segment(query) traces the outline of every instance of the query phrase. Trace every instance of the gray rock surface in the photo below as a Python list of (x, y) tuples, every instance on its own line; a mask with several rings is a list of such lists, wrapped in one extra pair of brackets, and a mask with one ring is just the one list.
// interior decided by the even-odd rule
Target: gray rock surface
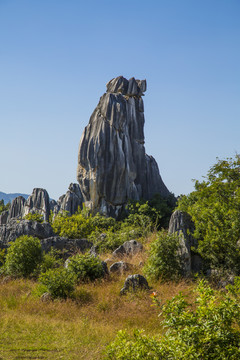
[(39, 223), (34, 221), (26, 220), (20, 220), (10, 219), (7, 224), (0, 226), (0, 246), (1, 248), (5, 248), (9, 246), (9, 241), (14, 241), (19, 237), (23, 235), (35, 236), (41, 239), (47, 238), (55, 235), (50, 224), (48, 223)]
[(45, 238), (41, 240), (41, 244), (43, 251), (48, 252), (53, 248), (57, 250), (66, 250), (66, 251), (69, 255), (75, 253), (79, 251), (84, 252), (88, 250), (93, 246), (92, 242), (91, 242), (86, 239), (70, 239), (58, 236), (50, 236), (52, 237)]
[(13, 218), (21, 218), (23, 214), (24, 208), (24, 207), (26, 200), (24, 197), (20, 196), (17, 196), (12, 202), (9, 211), (8, 221), (9, 220)]
[(197, 241), (193, 238), (194, 228), (194, 224), (192, 220), (190, 215), (185, 212), (179, 211), (181, 210), (176, 210), (172, 215), (170, 219), (169, 226), (169, 233), (172, 234), (176, 233), (180, 236), (181, 244), (180, 254), (181, 254), (184, 263), (185, 271), (185, 275), (190, 275), (191, 271), (198, 272), (201, 270), (201, 259), (199, 255), (195, 254), (191, 251), (191, 247), (197, 248)]
[(136, 275), (129, 275), (125, 281), (124, 286), (121, 290), (120, 293), (122, 295), (129, 291), (134, 292), (138, 290), (148, 290), (149, 288), (148, 282), (147, 281), (145, 277), (139, 274), (134, 274)]
[(109, 269), (110, 274), (111, 273), (115, 273), (122, 274), (127, 271), (131, 269), (133, 266), (131, 264), (121, 261), (120, 262), (116, 262), (111, 265)]
[(9, 211), (7, 210), (5, 211), (3, 211), (0, 215), (0, 226), (3, 225), (5, 225), (7, 223), (8, 219)]
[(44, 189), (38, 188), (34, 188), (33, 191), (32, 195), (30, 196), (29, 197), (25, 203), (23, 211), (23, 216), (24, 216), (30, 213), (37, 213), (43, 216), (45, 222), (49, 220), (50, 210), (50, 205), (49, 196), (46, 190)]
[(141, 251), (142, 251), (143, 247), (143, 245), (139, 242), (135, 240), (129, 240), (131, 241), (126, 241), (124, 244), (119, 246), (112, 254), (114, 256), (123, 256), (127, 255), (128, 256), (132, 256), (136, 254)]
[[(62, 211), (60, 210), (66, 211), (71, 215), (72, 215), (78, 211), (78, 207), (82, 207), (83, 198), (82, 195), (79, 185), (71, 183), (68, 190), (66, 194), (61, 196), (58, 201), (58, 211)], [(53, 212), (57, 210), (54, 208)]]
[(84, 203), (95, 212), (99, 211), (103, 214), (117, 217), (129, 199), (138, 200), (142, 198), (146, 200), (150, 199), (156, 192), (165, 197), (170, 194), (163, 182), (160, 175), (156, 161), (145, 153), (144, 140), (144, 109), (142, 96), (146, 89), (146, 80), (136, 80), (132, 78), (128, 80), (121, 76), (110, 81), (107, 85), (107, 92), (101, 97), (99, 102), (91, 117), (88, 125), (85, 129), (80, 142), (78, 160), (77, 178), (79, 183)]

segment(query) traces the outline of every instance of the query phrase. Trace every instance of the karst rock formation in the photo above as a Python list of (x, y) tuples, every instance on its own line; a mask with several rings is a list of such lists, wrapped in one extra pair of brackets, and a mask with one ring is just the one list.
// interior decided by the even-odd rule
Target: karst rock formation
[(107, 91), (103, 94), (84, 131), (79, 145), (77, 177), (84, 202), (87, 207), (92, 209), (94, 213), (98, 212), (116, 217), (120, 214), (122, 209), (130, 199), (135, 200), (143, 199), (148, 200), (152, 198), (154, 194), (158, 193), (165, 197), (171, 194), (163, 182), (159, 173), (158, 165), (153, 157), (146, 154), (144, 144), (144, 111), (143, 96), (146, 89), (146, 80), (125, 79), (122, 75), (113, 79), (107, 83)]

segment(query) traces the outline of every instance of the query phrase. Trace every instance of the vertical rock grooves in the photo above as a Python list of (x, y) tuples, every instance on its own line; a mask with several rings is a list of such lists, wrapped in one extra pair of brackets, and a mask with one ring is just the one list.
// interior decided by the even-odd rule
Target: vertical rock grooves
[(107, 83), (107, 91), (101, 98), (90, 119), (89, 123), (85, 129), (82, 136), (79, 147), (77, 177), (85, 204), (95, 212), (100, 211), (101, 213), (117, 217), (129, 199), (138, 200), (142, 198), (146, 200), (150, 199), (156, 192), (166, 197), (170, 194), (167, 188), (164, 184), (159, 173), (158, 166), (154, 158), (151, 156), (146, 155), (144, 144), (144, 108), (142, 96), (146, 89), (146, 80), (136, 80), (132, 78), (128, 80), (121, 76), (113, 79)]

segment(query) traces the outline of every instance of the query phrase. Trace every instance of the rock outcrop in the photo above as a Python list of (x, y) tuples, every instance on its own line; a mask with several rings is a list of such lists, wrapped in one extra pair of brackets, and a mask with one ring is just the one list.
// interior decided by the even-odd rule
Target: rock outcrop
[(169, 226), (169, 233), (172, 234), (176, 233), (180, 236), (181, 244), (180, 254), (181, 254), (185, 269), (185, 275), (189, 275), (192, 271), (195, 272), (199, 272), (201, 269), (201, 259), (199, 255), (191, 251), (191, 247), (197, 248), (197, 241), (193, 238), (194, 228), (194, 224), (189, 214), (185, 212), (179, 211), (181, 210), (176, 210), (172, 215), (170, 219)]
[(7, 210), (5, 211), (3, 211), (0, 215), (0, 226), (3, 225), (5, 225), (7, 223), (8, 219), (9, 211)]
[(94, 211), (117, 217), (129, 199), (138, 200), (142, 198), (146, 200), (150, 199), (154, 194), (158, 193), (165, 197), (170, 194), (163, 182), (159, 173), (157, 164), (153, 157), (146, 155), (144, 144), (144, 108), (142, 96), (146, 89), (146, 80), (136, 80), (132, 78), (128, 80), (121, 76), (110, 81), (107, 85), (107, 92), (101, 97), (99, 102), (91, 117), (88, 125), (85, 129), (80, 142), (78, 161), (77, 177), (85, 205)]
[[(66, 194), (61, 196), (59, 199), (57, 203), (59, 207), (58, 211), (66, 211), (71, 215), (72, 215), (77, 212), (78, 208), (82, 207), (83, 199), (81, 191), (79, 186), (80, 185), (71, 183)], [(55, 210), (56, 212), (56, 208), (54, 208)]]
[(12, 219), (13, 218), (21, 218), (23, 213), (24, 207), (26, 200), (24, 197), (20, 196), (17, 196), (12, 202), (9, 211), (8, 220)]
[(86, 239), (70, 239), (58, 236), (50, 236), (52, 237), (45, 238), (41, 240), (41, 244), (43, 251), (48, 252), (53, 248), (59, 250), (65, 250), (68, 254), (72, 254), (80, 251), (81, 252), (85, 252), (91, 248), (93, 244), (89, 241)]
[(132, 256), (142, 251), (143, 249), (143, 245), (139, 242), (135, 240), (131, 240), (129, 241), (123, 242), (125, 243), (121, 245), (111, 254), (114, 256), (120, 257), (123, 256)]
[(39, 223), (35, 221), (25, 220), (19, 220), (11, 219), (4, 225), (0, 226), (0, 248), (6, 248), (9, 246), (9, 242), (14, 241), (19, 237), (23, 235), (34, 236), (40, 238), (38, 239), (43, 239), (48, 238), (55, 235), (52, 228), (50, 224), (46, 222), (42, 223)]
[(48, 221), (49, 219), (50, 211), (50, 207), (49, 196), (46, 190), (44, 189), (38, 188), (34, 188), (33, 191), (32, 195), (28, 197), (27, 201), (25, 203), (23, 211), (23, 216), (24, 216), (30, 213), (37, 213), (43, 216), (44, 221)]

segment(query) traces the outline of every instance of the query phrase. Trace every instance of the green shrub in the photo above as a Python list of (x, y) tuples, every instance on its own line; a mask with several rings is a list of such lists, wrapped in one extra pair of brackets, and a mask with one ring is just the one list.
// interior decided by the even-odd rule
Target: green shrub
[(129, 336), (126, 332), (120, 332), (116, 338), (110, 345), (107, 350), (107, 359), (116, 360), (155, 359), (184, 360), (223, 360), (236, 360), (240, 358), (240, 333), (238, 327), (240, 323), (240, 312), (239, 297), (240, 279), (237, 279), (237, 283), (235, 287), (231, 287), (228, 292), (222, 293), (214, 291), (202, 280), (196, 290), (197, 296), (193, 306), (187, 302), (181, 293), (170, 300), (166, 304), (161, 307), (163, 317), (162, 326), (167, 329), (165, 335), (155, 338), (143, 335), (140, 331), (135, 332), (133, 336)]
[(43, 273), (50, 269), (58, 268), (64, 264), (64, 260), (62, 256), (62, 251), (51, 248), (51, 250), (47, 253), (45, 253), (44, 252), (42, 261), (39, 267), (39, 269), (37, 269), (38, 273)]
[(195, 226), (194, 238), (199, 241), (197, 251), (204, 260), (206, 267), (225, 271), (227, 269), (240, 275), (240, 250), (239, 246), (240, 230), (240, 155), (236, 155), (235, 159), (220, 160), (214, 165), (210, 169), (203, 182), (195, 181), (195, 190), (190, 195), (181, 197), (178, 202), (178, 208), (190, 214)]
[(183, 266), (179, 252), (180, 245), (180, 241), (177, 235), (173, 234), (168, 234), (164, 231), (161, 231), (158, 235), (156, 239), (152, 242), (150, 248), (149, 257), (146, 264), (144, 268), (144, 272), (150, 277), (157, 279), (167, 280), (179, 278), (183, 272)]
[(62, 298), (66, 299), (67, 297), (71, 297), (75, 289), (76, 280), (76, 276), (71, 272), (64, 268), (57, 268), (55, 269), (50, 269), (40, 275), (39, 280), (40, 286), (39, 288), (41, 293), (48, 292), (51, 296), (53, 298)]
[(10, 246), (7, 253), (6, 258), (5, 264), (6, 272), (11, 275), (27, 277), (32, 274), (42, 261), (43, 256), (42, 253), (41, 244), (39, 239), (31, 236), (21, 236), (14, 241)]
[(64, 236), (70, 238), (88, 238), (93, 231), (101, 232), (115, 226), (116, 220), (112, 218), (108, 218), (100, 215), (100, 214), (93, 216), (89, 214), (82, 210), (75, 214), (69, 217), (67, 213), (62, 213), (57, 215), (53, 221), (52, 225), (54, 232), (60, 235), (60, 236)]
[(104, 276), (103, 265), (102, 267), (102, 262), (100, 259), (93, 256), (89, 254), (78, 254), (74, 256), (70, 258), (69, 257), (68, 268), (69, 272), (70, 272), (76, 275), (78, 280), (84, 281), (88, 281), (88, 280), (92, 281), (98, 278), (100, 278)]
[(36, 213), (30, 213), (26, 215), (25, 214), (24, 219), (34, 221), (41, 223), (43, 223), (44, 220), (43, 215)]
[(160, 356), (162, 355), (160, 343), (155, 338), (144, 335), (144, 331), (135, 330), (132, 336), (127, 334), (127, 332), (120, 330), (117, 335), (114, 341), (108, 346), (106, 355), (106, 359), (117, 360), (155, 360), (164, 359)]

